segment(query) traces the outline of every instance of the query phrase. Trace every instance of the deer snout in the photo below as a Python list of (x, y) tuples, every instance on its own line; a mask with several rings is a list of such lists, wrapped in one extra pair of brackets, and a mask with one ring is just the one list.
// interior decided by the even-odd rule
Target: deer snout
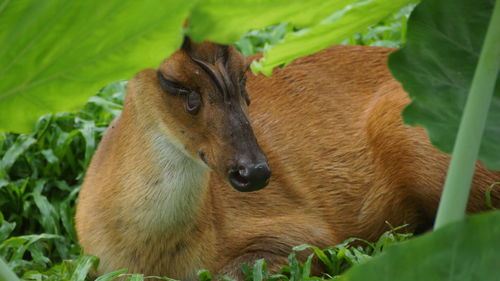
[(269, 182), (271, 174), (271, 170), (266, 160), (255, 163), (240, 163), (229, 169), (228, 176), (229, 181), (233, 187), (237, 190), (241, 192), (249, 192), (259, 190), (265, 187)]

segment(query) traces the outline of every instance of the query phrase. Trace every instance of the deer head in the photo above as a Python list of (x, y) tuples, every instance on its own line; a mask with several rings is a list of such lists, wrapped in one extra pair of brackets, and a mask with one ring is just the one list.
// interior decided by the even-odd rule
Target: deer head
[(210, 168), (224, 178), (236, 189), (240, 191), (253, 191), (261, 189), (268, 184), (271, 172), (267, 160), (256, 139), (248, 117), (247, 110), (250, 103), (249, 96), (245, 88), (246, 78), (246, 72), (248, 68), (245, 57), (232, 47), (208, 42), (196, 44), (186, 37), (181, 49), (163, 62), (157, 72), (154, 89), (160, 97), (162, 105), (161, 121), (168, 128), (169, 136), (182, 145), (191, 158), (200, 159)]

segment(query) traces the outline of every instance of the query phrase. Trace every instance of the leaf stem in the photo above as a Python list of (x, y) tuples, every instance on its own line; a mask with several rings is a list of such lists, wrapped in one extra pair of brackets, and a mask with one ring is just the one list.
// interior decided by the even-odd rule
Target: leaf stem
[(437, 229), (449, 223), (460, 220), (464, 217), (476, 162), (492, 98), (497, 76), (500, 66), (500, 0), (497, 0), (493, 12), (471, 86), (454, 147), (452, 157), (447, 176), (434, 227)]
[(15, 274), (8, 266), (4, 261), (3, 258), (0, 258), (0, 281), (20, 281), (18, 277)]

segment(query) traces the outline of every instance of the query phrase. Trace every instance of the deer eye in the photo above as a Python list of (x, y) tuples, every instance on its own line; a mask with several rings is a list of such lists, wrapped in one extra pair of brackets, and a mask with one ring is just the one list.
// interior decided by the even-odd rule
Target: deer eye
[(187, 94), (189, 93), (189, 89), (175, 82), (169, 80), (165, 78), (163, 74), (159, 71), (157, 71), (157, 75), (159, 80), (160, 85), (164, 91), (174, 95), (182, 95)]
[(200, 94), (194, 91), (190, 91), (186, 96), (186, 100), (185, 103), (186, 109), (190, 114), (195, 115), (198, 113), (202, 103)]

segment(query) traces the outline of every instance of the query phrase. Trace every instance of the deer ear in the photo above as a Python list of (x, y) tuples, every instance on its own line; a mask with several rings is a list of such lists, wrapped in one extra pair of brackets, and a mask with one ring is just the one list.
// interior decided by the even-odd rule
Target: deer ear
[(183, 50), (188, 54), (192, 53), (191, 52), (192, 46), (191, 40), (188, 36), (184, 36), (184, 38), (181, 48)]

